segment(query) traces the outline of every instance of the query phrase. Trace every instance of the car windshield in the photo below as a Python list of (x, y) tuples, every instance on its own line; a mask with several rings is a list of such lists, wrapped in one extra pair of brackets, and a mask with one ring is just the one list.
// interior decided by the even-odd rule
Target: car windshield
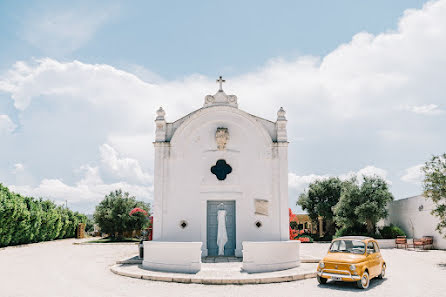
[(364, 254), (365, 252), (365, 243), (359, 240), (336, 240), (331, 244), (330, 248), (330, 252), (334, 253), (339, 252), (345, 253)]

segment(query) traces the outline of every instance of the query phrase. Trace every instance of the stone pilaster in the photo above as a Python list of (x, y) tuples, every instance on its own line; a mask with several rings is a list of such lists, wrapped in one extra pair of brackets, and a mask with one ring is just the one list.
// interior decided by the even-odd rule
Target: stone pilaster
[(276, 145), (277, 149), (278, 175), (278, 187), (279, 191), (278, 195), (279, 199), (280, 215), (280, 234), (281, 240), (289, 240), (289, 220), (288, 207), (289, 209), (288, 200), (288, 153), (287, 130), (287, 121), (285, 115), (286, 114), (285, 110), (281, 107), (277, 113), (278, 117), (276, 123), (277, 137), (277, 141)]
[(155, 120), (156, 127), (154, 147), (155, 149), (154, 154), (154, 185), (153, 222), (153, 240), (163, 240), (163, 214), (165, 211), (165, 192), (167, 176), (167, 168), (166, 163), (169, 155), (170, 143), (166, 141), (166, 137), (167, 123), (165, 119), (165, 111), (160, 107), (157, 112), (157, 116)]

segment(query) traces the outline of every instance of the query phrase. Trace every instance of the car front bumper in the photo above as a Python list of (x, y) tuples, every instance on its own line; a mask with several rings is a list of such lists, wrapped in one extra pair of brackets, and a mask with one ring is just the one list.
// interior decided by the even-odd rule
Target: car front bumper
[(323, 270), (317, 273), (318, 275), (319, 276), (323, 278), (339, 280), (346, 281), (355, 281), (360, 280), (361, 277), (357, 275), (350, 275), (352, 274), (348, 271), (337, 271), (340, 273), (327, 272)]

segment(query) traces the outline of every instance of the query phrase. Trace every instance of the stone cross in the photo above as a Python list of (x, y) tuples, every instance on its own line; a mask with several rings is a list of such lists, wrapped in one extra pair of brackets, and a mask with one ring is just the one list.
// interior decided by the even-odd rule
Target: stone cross
[(219, 83), (219, 91), (223, 91), (222, 87), (222, 83), (223, 83), (226, 81), (222, 79), (222, 76), (219, 76), (219, 79), (216, 80), (217, 83)]

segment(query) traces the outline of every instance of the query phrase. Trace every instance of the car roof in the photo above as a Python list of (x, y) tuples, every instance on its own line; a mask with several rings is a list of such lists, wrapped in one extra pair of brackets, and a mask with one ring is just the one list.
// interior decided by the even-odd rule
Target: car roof
[(374, 240), (374, 238), (365, 236), (344, 236), (342, 237), (337, 238), (334, 240), (346, 240), (344, 239), (353, 240), (360, 240), (365, 241)]

